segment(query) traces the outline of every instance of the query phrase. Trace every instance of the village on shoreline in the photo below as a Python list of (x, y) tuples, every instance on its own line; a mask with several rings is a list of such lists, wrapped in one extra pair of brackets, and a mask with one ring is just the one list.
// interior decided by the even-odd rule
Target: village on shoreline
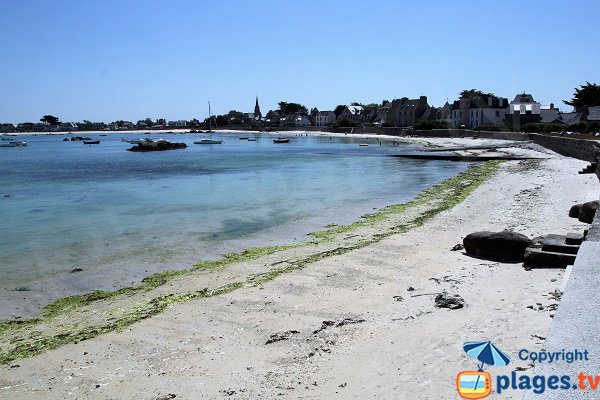
[(573, 100), (564, 103), (573, 107), (573, 111), (561, 111), (555, 104), (543, 105), (530, 94), (522, 92), (516, 95), (513, 100), (475, 89), (463, 90), (457, 100), (439, 107), (429, 105), (427, 96), (411, 99), (406, 97), (369, 104), (354, 102), (347, 105), (338, 105), (332, 110), (308, 109), (302, 104), (281, 101), (277, 110), (269, 110), (263, 117), (257, 96), (253, 112), (241, 112), (233, 110), (223, 115), (210, 116), (202, 121), (197, 119), (172, 121), (164, 118), (147, 118), (136, 122), (120, 120), (108, 123), (85, 120), (81, 122), (62, 122), (57, 116), (45, 115), (37, 122), (23, 122), (15, 125), (11, 123), (0, 123), (0, 133), (52, 133), (86, 131), (119, 131), (189, 129), (193, 132), (196, 128), (243, 130), (311, 129), (360, 128), (384, 128), (389, 127), (424, 130), (439, 129), (468, 129), (482, 131), (506, 131), (532, 133), (565, 133), (598, 134), (600, 130), (600, 106), (585, 101), (589, 94), (597, 95), (598, 85), (587, 83), (575, 91)]

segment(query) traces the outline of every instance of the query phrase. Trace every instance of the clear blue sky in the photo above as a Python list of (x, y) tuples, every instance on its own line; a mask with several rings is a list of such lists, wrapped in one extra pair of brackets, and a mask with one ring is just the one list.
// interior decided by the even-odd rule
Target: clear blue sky
[(136, 121), (145, 117), (175, 119), (205, 118), (209, 99), (215, 113), (224, 113), (232, 109), (251, 112), (258, 94), (263, 112), (276, 107), (279, 101), (297, 102), (323, 110), (354, 101), (367, 103), (407, 96), (427, 95), (431, 105), (442, 105), (446, 99), (454, 100), (461, 89), (476, 88), (512, 99), (517, 92), (527, 91), (544, 104), (570, 98), (575, 87), (588, 81), (600, 84), (600, 1), (485, 1), (481, 0), (463, 1), (338, 1), (146, 0), (142, 1), (88, 0), (0, 0), (0, 122), (38, 121), (43, 114), (54, 114), (64, 121), (92, 120), (109, 122), (120, 119)]

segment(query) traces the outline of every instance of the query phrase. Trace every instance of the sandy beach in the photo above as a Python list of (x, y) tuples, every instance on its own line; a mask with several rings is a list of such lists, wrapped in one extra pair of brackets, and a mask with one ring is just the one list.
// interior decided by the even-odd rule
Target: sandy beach
[[(8, 348), (20, 340), (29, 341), (37, 335), (54, 335), (77, 326), (100, 326), (158, 298), (167, 305), (157, 314), (150, 313), (134, 324), (119, 325), (123, 330), (97, 335), (0, 366), (0, 397), (15, 399), (214, 399), (271, 399), (445, 399), (456, 398), (455, 379), (459, 371), (476, 369), (475, 362), (463, 353), (463, 342), (490, 340), (514, 358), (508, 367), (496, 367), (493, 372), (506, 374), (518, 368), (529, 372), (531, 366), (515, 357), (519, 349), (540, 350), (558, 301), (549, 294), (560, 286), (564, 271), (552, 269), (525, 270), (520, 263), (501, 263), (474, 258), (452, 248), (473, 231), (510, 229), (531, 237), (552, 233), (581, 232), (588, 226), (567, 216), (572, 204), (598, 199), (597, 176), (576, 174), (586, 164), (533, 145), (495, 151), (537, 158), (502, 162), (495, 173), (458, 204), (418, 223), (435, 201), (407, 209), (402, 214), (338, 235), (329, 242), (313, 246), (296, 247), (176, 278), (156, 288), (94, 302), (21, 331), (0, 342), (0, 348)], [(405, 141), (440, 146), (465, 146), (503, 143), (493, 140), (401, 138)], [(434, 308), (434, 295), (444, 290), (464, 297), (466, 307), (456, 310)], [(514, 391), (501, 398), (522, 398), (523, 391)], [(409, 229), (396, 229), (404, 220)]]

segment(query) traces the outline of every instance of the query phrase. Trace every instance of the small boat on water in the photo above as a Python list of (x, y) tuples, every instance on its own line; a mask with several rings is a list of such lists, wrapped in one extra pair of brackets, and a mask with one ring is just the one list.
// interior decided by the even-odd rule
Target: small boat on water
[(15, 137), (4, 137), (0, 140), (5, 141), (13, 141), (17, 138)]
[(153, 141), (152, 140), (148, 138), (145, 138), (141, 139), (122, 139), (123, 142), (126, 142), (130, 144), (142, 144), (149, 141)]
[(273, 139), (274, 144), (275, 143), (287, 143), (291, 140), (288, 138), (283, 137), (279, 137), (275, 139)]
[(239, 140), (249, 140), (249, 137), (239, 137)]
[(202, 139), (200, 140), (194, 141), (194, 144), (222, 144), (223, 141), (222, 140), (210, 139)]
[(246, 140), (251, 141), (256, 141), (256, 138), (249, 138)]
[(87, 141), (83, 141), (83, 144), (91, 145), (94, 144), (99, 144), (100, 142), (100, 140), (91, 140)]
[(209, 112), (209, 130), (206, 132), (210, 134), (210, 138), (208, 139), (202, 139), (192, 142), (195, 144), (222, 144), (223, 140), (217, 140), (212, 138), (212, 133), (213, 133), (211, 125), (212, 115), (211, 116), (210, 102), (208, 102)]
[(362, 143), (358, 145), (361, 147), (368, 147), (369, 145), (370, 144)]
[(13, 142), (5, 143), (0, 143), (0, 147), (23, 147), (27, 146), (27, 142), (21, 141), (11, 141)]

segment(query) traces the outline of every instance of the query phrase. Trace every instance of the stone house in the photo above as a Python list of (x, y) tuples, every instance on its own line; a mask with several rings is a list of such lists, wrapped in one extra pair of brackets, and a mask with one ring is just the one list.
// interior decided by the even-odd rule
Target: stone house
[(472, 97), (461, 97), (458, 101), (454, 101), (452, 108), (452, 113), (451, 118), (453, 127), (459, 127), (463, 125), (468, 128), (473, 129), (480, 127), (493, 126), (503, 123), (506, 117), (509, 105), (508, 99), (491, 95), (483, 95)]
[(397, 126), (411, 126), (421, 119), (430, 107), (427, 102), (427, 96), (421, 96), (417, 99), (409, 99), (405, 97), (393, 100), (387, 113), (387, 117), (386, 122)]
[(349, 105), (351, 106), (345, 106), (344, 110), (340, 113), (339, 119), (346, 119), (354, 121), (358, 123), (358, 122), (362, 122), (365, 109), (361, 106), (355, 106)]
[(509, 111), (507, 114), (505, 122), (506, 126), (514, 131), (520, 131), (522, 126), (529, 123), (539, 123), (541, 120), (541, 104), (535, 101), (531, 94), (524, 93), (515, 95), (514, 100), (510, 102)]
[(329, 126), (335, 123), (336, 119), (337, 119), (335, 113), (332, 111), (321, 111), (316, 114), (315, 121), (315, 125), (319, 127), (322, 127)]

